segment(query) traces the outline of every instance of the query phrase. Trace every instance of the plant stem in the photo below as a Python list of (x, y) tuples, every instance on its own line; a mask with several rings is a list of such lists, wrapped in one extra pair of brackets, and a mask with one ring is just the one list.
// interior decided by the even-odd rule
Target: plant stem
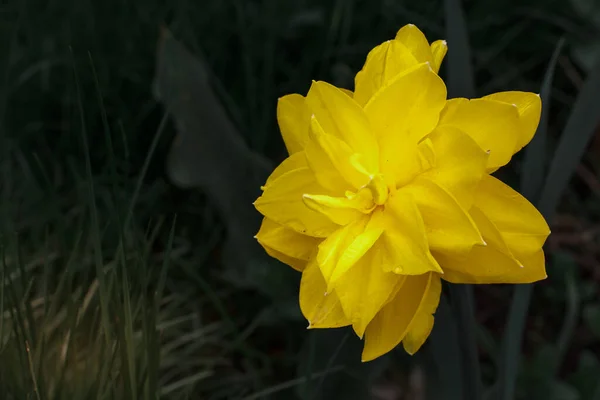
[(461, 352), (461, 365), (463, 373), (463, 385), (465, 397), (470, 400), (482, 400), (482, 392), (480, 367), (476, 339), (476, 324), (474, 314), (474, 299), (472, 285), (466, 285), (450, 284), (450, 290), (451, 300), (456, 317), (459, 334), (459, 344)]

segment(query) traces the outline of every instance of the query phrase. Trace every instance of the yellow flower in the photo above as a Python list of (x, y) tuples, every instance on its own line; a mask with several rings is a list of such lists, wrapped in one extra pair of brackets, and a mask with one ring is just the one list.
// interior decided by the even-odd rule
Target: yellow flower
[(362, 361), (375, 359), (401, 343), (410, 355), (418, 350), (431, 332), (440, 296), (442, 279), (456, 283), (527, 283), (546, 278), (543, 245), (550, 231), (541, 214), (522, 196), (491, 175), (531, 140), (540, 119), (541, 103), (538, 95), (522, 92), (502, 92), (474, 100), (460, 99), (447, 100), (446, 86), (437, 74), (447, 48), (444, 41), (429, 42), (413, 24), (400, 29), (395, 39), (374, 48), (355, 79), (355, 92), (339, 89), (325, 82), (313, 82), (306, 97), (294, 93), (279, 99), (277, 114), (281, 132), (290, 156), (273, 171), (254, 206), (265, 218), (256, 237), (267, 253), (301, 272), (300, 307), (311, 328), (331, 328), (351, 325), (357, 335), (365, 340)]

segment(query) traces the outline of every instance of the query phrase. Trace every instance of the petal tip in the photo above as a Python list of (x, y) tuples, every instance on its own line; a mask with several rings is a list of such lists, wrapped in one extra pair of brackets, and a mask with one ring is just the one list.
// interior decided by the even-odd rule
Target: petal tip
[(408, 351), (405, 347), (405, 351), (408, 355), (413, 356), (415, 356), (413, 355), (417, 352), (415, 351)]

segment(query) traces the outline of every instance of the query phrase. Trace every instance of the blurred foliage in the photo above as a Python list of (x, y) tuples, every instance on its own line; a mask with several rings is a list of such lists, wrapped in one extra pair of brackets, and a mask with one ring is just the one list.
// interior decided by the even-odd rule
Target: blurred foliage
[[(293, 271), (263, 256), (247, 231), (258, 222), (248, 201), (268, 170), (286, 156), (275, 120), (276, 98), (291, 92), (306, 93), (312, 79), (322, 79), (349, 89), (370, 48), (389, 38), (405, 23), (415, 23), (433, 40), (446, 36), (443, 1), (361, 0), (270, 0), (105, 2), (56, 0), (19, 0), (0, 3), (0, 174), (1, 269), (0, 273), (0, 397), (9, 399), (148, 398), (172, 398), (243, 399), (335, 398), (416, 399), (437, 386), (424, 384), (421, 371), (430, 367), (432, 353), (444, 348), (445, 333), (437, 329), (421, 355), (409, 358), (401, 350), (371, 364), (358, 364), (359, 341), (344, 330), (307, 333), (296, 303), (298, 277)], [(523, 364), (517, 385), (517, 399), (600, 399), (600, 355), (599, 244), (599, 141), (592, 137), (563, 197), (548, 245), (548, 280), (537, 285), (526, 324)], [(567, 39), (551, 85), (547, 135), (549, 161), (600, 46), (600, 10), (595, 0), (501, 0), (489, 2), (463, 0), (478, 96), (500, 90), (540, 90), (543, 76), (559, 38)], [(497, 285), (476, 288), (479, 349), (485, 383), (491, 386), (497, 373), (511, 290)], [(177, 89), (190, 91), (183, 117), (167, 91)], [(522, 163), (519, 156), (502, 178), (515, 186)], [(195, 164), (173, 170), (173, 162), (184, 158)], [(163, 59), (167, 42), (179, 51)], [(213, 150), (215, 137), (227, 149)], [(166, 66), (176, 74), (164, 75)]]

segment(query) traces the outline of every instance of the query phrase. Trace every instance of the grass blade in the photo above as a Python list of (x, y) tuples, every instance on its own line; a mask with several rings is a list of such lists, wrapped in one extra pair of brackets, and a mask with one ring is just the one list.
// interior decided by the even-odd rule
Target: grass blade
[[(581, 90), (565, 128), (539, 196), (534, 191), (535, 185), (539, 186), (543, 178), (543, 154), (547, 132), (550, 92), (557, 59), (563, 44), (562, 40), (558, 43), (544, 78), (541, 95), (544, 109), (536, 136), (540, 136), (528, 151), (526, 165), (536, 167), (537, 171), (528, 171), (522, 178), (523, 192), (531, 199), (539, 199), (538, 208), (547, 220), (551, 219), (570, 177), (578, 165), (587, 144), (599, 120), (599, 116), (595, 111), (595, 95), (600, 89), (600, 60)], [(522, 338), (533, 287), (532, 285), (519, 285), (515, 290), (509, 313), (509, 317), (504, 338), (498, 385), (500, 400), (513, 400), (519, 364)]]
[(475, 96), (475, 86), (473, 69), (471, 61), (471, 55), (465, 19), (460, 0), (444, 0), (446, 23), (446, 36), (449, 47), (447, 58), (447, 78), (446, 80), (448, 92), (450, 97), (465, 97), (470, 98)]
[(542, 99), (543, 108), (538, 129), (532, 140), (526, 148), (521, 177), (521, 190), (523, 195), (533, 202), (537, 202), (544, 181), (547, 134), (550, 94), (557, 61), (565, 42), (565, 38), (561, 38), (558, 42), (544, 76), (540, 95)]
[(597, 96), (600, 91), (600, 57), (586, 80), (577, 98), (565, 127), (563, 131), (550, 167), (540, 199), (539, 206), (541, 212), (548, 219), (552, 219), (561, 196), (567, 186), (572, 175), (578, 165), (591, 138), (600, 121), (600, 115), (597, 108)]
[[(450, 294), (459, 329), (462, 333), (458, 339), (462, 369), (463, 389), (467, 399), (478, 400), (482, 398), (482, 392), (481, 375), (476, 337), (476, 323), (474, 315), (474, 298), (472, 285), (450, 285)], [(446, 36), (451, 47), (448, 56), (448, 74), (447, 81), (449, 97), (464, 97), (471, 98), (475, 96), (475, 86), (473, 68), (471, 62), (471, 54), (466, 23), (460, 0), (445, 0), (446, 28)]]
[(105, 275), (103, 269), (103, 256), (100, 236), (101, 232), (98, 217), (98, 212), (96, 202), (96, 195), (94, 186), (90, 155), (90, 150), (88, 140), (80, 81), (76, 66), (72, 49), (70, 49), (71, 53), (71, 59), (76, 89), (77, 101), (80, 120), (81, 137), (83, 150), (85, 157), (85, 161), (88, 192), (89, 210), (91, 215), (92, 227), (91, 226), (94, 249), (94, 261), (97, 277), (99, 281), (99, 285), (102, 325), (107, 346), (111, 341), (111, 334), (109, 326), (109, 296), (105, 281)]
[[(266, 398), (268, 396), (294, 387), (305, 383), (309, 381), (306, 376), (304, 376), (281, 383), (265, 389), (257, 393), (248, 396), (243, 398), (243, 400), (254, 400)], [(336, 366), (329, 369), (313, 373), (309, 380), (314, 380), (343, 370), (345, 366)]]
[(476, 334), (477, 330), (474, 309), (474, 297), (472, 285), (464, 285), (450, 284), (449, 288), (452, 304), (457, 321), (456, 321), (461, 333), (458, 337), (458, 343), (460, 350), (462, 365), (463, 382), (465, 394), (468, 399), (478, 400), (482, 398), (482, 393), (481, 374), (477, 344)]
[(432, 400), (461, 400), (465, 399), (464, 390), (462, 383), (464, 374), (462, 368), (456, 368), (456, 362), (460, 357), (460, 351), (459, 347), (455, 345), (459, 340), (459, 335), (456, 324), (452, 314), (452, 310), (447, 300), (446, 296), (442, 294), (438, 308), (435, 315), (435, 323), (429, 339), (426, 343), (422, 355), (428, 381), (426, 388), (426, 398)]

